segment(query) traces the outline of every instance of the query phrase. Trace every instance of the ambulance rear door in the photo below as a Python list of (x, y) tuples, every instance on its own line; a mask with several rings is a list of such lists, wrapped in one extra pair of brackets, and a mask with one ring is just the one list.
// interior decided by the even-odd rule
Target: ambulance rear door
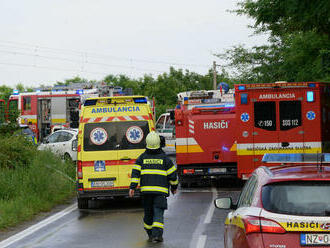
[(279, 149), (279, 153), (304, 153), (304, 133), (302, 113), (304, 94), (304, 88), (293, 88), (287, 87), (279, 90), (277, 94), (278, 100), (278, 123)]
[[(118, 162), (117, 129), (118, 122), (98, 122), (98, 120), (102, 118), (95, 118), (86, 118), (86, 122), (83, 126), (83, 142), (81, 157), (83, 172), (83, 186), (85, 190), (111, 190), (119, 187)], [(84, 114), (87, 112), (91, 112), (92, 108), (85, 108)], [(93, 115), (85, 115), (89, 117)]]
[(261, 161), (263, 154), (271, 152), (278, 152), (279, 148), (279, 138), (277, 130), (278, 128), (277, 118), (277, 114), (278, 108), (276, 99), (269, 97), (272, 95), (268, 89), (257, 89), (249, 91), (252, 97), (251, 102), (253, 111), (252, 116), (252, 122), (253, 130), (252, 134), (253, 140), (253, 168), (248, 168), (250, 169), (250, 173), (261, 164)]
[(115, 123), (116, 125), (117, 146), (118, 152), (118, 165), (119, 163), (118, 172), (118, 180), (120, 187), (127, 187), (130, 185), (132, 168), (135, 163), (137, 158), (145, 151), (146, 143), (146, 137), (150, 131), (154, 127), (152, 124), (153, 121), (149, 114), (149, 107), (146, 105), (138, 105), (126, 108), (133, 111), (118, 113), (118, 119), (123, 120)]

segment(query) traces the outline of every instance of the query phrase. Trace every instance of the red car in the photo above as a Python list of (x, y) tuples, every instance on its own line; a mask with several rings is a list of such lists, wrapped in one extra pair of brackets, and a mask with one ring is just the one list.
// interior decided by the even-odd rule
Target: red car
[[(223, 209), (229, 209), (233, 210), (228, 214), (225, 223), (224, 248), (267, 248), (330, 247), (330, 163), (325, 161), (330, 161), (330, 154), (314, 154), (322, 158), (323, 162), (313, 163), (312, 155), (296, 154), (268, 154), (276, 163), (282, 165), (270, 167), (262, 166), (255, 170), (251, 177), (246, 183), (242, 191), (237, 204), (233, 204), (231, 198), (219, 198), (215, 200), (216, 207)], [(300, 157), (300, 163), (287, 162)]]

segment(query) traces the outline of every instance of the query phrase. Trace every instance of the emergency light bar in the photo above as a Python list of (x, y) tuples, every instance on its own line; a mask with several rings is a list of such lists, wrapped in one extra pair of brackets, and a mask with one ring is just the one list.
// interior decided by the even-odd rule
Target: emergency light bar
[(88, 100), (88, 99), (84, 102), (84, 106), (91, 106), (96, 105), (97, 101), (96, 99), (92, 99)]
[(147, 99), (145, 98), (133, 98), (134, 102), (137, 103), (147, 103)]
[(330, 163), (330, 153), (306, 153), (286, 154), (281, 154), (277, 153), (279, 154), (265, 154), (263, 157), (262, 162), (265, 163)]

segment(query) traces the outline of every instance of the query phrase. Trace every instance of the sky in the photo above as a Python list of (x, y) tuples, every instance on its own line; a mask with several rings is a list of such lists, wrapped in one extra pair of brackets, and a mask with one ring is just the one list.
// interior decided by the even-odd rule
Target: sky
[(223, 52), (235, 45), (244, 44), (248, 47), (265, 44), (267, 40), (267, 35), (252, 36), (253, 30), (247, 27), (254, 21), (244, 16), (238, 16), (227, 11), (236, 9), (237, 0), (170, 0), (164, 1), (150, 0), (11, 0), (0, 0), (0, 85), (6, 85), (12, 87), (20, 83), (27, 87), (36, 87), (40, 85), (51, 85), (56, 82), (77, 76), (91, 80), (101, 80), (106, 76), (110, 74), (116, 75), (123, 74), (133, 78), (141, 77), (145, 74), (156, 76), (164, 72), (168, 72), (170, 66), (185, 69), (199, 73), (204, 74), (210, 69), (214, 60), (221, 63), (213, 54)]

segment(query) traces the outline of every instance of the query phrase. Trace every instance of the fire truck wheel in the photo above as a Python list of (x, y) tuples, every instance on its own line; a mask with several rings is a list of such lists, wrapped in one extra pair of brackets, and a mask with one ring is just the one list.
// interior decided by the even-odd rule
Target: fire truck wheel
[(78, 209), (88, 209), (88, 199), (83, 198), (79, 198), (77, 199), (78, 203)]
[(189, 183), (185, 182), (180, 182), (181, 189), (182, 188), (187, 188), (191, 185)]

